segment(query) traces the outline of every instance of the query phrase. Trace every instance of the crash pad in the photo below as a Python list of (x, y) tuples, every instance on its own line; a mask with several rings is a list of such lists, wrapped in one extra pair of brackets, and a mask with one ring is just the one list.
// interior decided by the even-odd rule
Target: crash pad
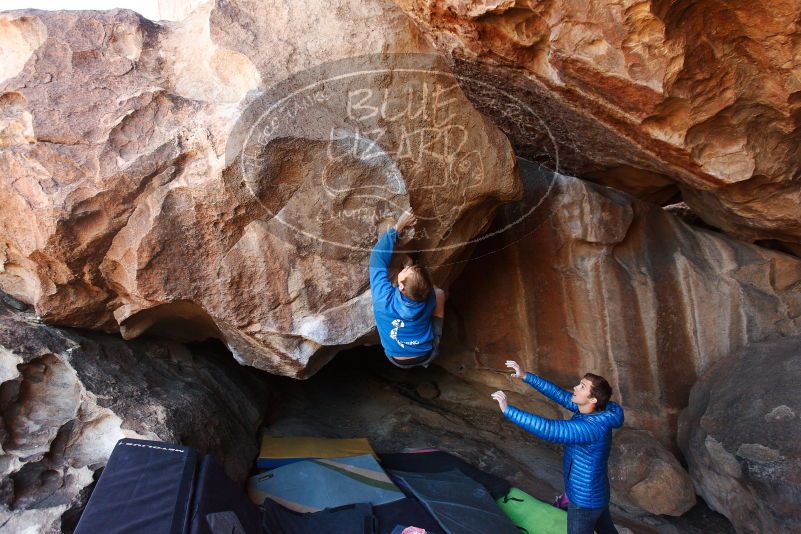
[(349, 504), (366, 503), (377, 505), (397, 501), (405, 497), (378, 464), (377, 460), (371, 455), (301, 461), (279, 467), (251, 478), (248, 483), (248, 494), (253, 502), (260, 504), (268, 497), (291, 510), (299, 512), (313, 512)]
[(461, 534), (469, 532), (483, 532), (495, 534), (519, 534), (519, 530), (499, 508), (486, 489), (480, 484), (460, 471), (455, 470), (439, 473), (410, 473), (394, 470), (389, 473), (403, 488), (411, 493), (420, 501), (446, 534)]
[(526, 534), (564, 534), (567, 530), (567, 512), (541, 501), (516, 488), (512, 488), (506, 496), (500, 498), (496, 501), (501, 510)]
[(313, 437), (282, 437), (263, 435), (260, 452), (257, 462), (257, 469), (270, 469), (291, 463), (306, 460), (324, 458), (337, 458), (357, 456), (368, 454), (376, 455), (366, 438), (350, 438), (344, 439)]

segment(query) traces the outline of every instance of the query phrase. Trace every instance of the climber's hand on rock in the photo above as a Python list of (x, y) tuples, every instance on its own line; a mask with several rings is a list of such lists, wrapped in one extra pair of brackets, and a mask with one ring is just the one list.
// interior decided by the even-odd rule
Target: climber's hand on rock
[(525, 377), (526, 373), (516, 361), (508, 360), (506, 362), (506, 366), (516, 371), (511, 375), (512, 377), (521, 378), (521, 379)]
[(502, 391), (497, 391), (490, 396), (497, 401), (502, 412), (504, 412), (508, 405), (506, 394)]
[(400, 234), (404, 230), (409, 227), (414, 227), (417, 221), (417, 219), (413, 212), (413, 211), (410, 207), (409, 211), (403, 213), (398, 220), (395, 225), (396, 231)]

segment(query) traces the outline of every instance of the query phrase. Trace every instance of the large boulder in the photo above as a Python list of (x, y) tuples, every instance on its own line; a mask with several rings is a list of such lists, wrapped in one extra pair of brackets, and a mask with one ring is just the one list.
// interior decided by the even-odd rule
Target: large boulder
[(680, 417), (679, 443), (686, 458), (696, 490), (712, 508), (728, 517), (740, 533), (801, 532), (801, 392), (798, 387), (801, 377), (801, 337), (796, 336), (749, 345), (711, 366), (693, 387), (688, 407)]
[(615, 433), (609, 460), (609, 472), (612, 501), (618, 505), (636, 511), (646, 511), (651, 514), (660, 515), (681, 516), (697, 503), (691, 478), (673, 454), (666, 449), (648, 431), (625, 428)]
[(150, 340), (125, 341), (105, 334), (78, 332), (43, 325), (32, 313), (19, 311), (0, 301), (0, 444), (0, 530), (11, 532), (61, 533), (62, 516), (83, 505), (99, 469), (104, 466), (116, 442), (123, 436), (187, 444), (214, 455), (232, 478), (243, 482), (258, 451), (258, 429), (268, 406), (266, 389), (253, 370), (236, 365), (222, 348), (196, 347), (191, 350), (175, 342)]
[[(470, 79), (474, 88), (486, 83), (514, 90), (519, 102), (513, 109), (473, 91), (470, 97), (508, 133), (520, 155), (537, 161), (550, 160), (560, 172), (589, 178), (663, 202), (679, 192), (705, 221), (745, 239), (770, 238), (792, 244), (801, 254), (800, 188), (798, 178), (801, 171), (799, 115), (801, 108), (801, 81), (799, 55), (801, 1), (784, 0), (767, 9), (755, 2), (612, 0), (525, 2), (506, 0), (396, 0), (452, 61), (455, 71)], [(542, 121), (519, 122), (517, 112), (522, 106), (534, 108)]]
[(465, 243), (488, 225), (497, 206), (520, 195), (511, 147), (505, 136), (472, 107), (449, 71), (408, 17), (390, 0), (270, 3), (236, 0), (203, 5), (181, 22), (157, 24), (128, 11), (88, 12), (19, 11), (0, 14), (0, 205), (0, 288), (33, 306), (47, 323), (116, 332), (129, 339), (148, 331), (186, 340), (222, 338), (240, 362), (289, 376), (309, 376), (341, 348), (365, 341), (373, 330), (367, 274), (369, 249), (382, 229), (411, 205), (422, 219), (410, 249), (423, 249), (422, 260), (436, 267), (440, 284), (453, 276)]
[(566, 386), (572, 386), (585, 371), (596, 372), (610, 379), (617, 399), (625, 408), (629, 425), (651, 431), (662, 444), (675, 451), (674, 435), (679, 412), (687, 405), (690, 388), (711, 363), (724, 359), (736, 349), (769, 336), (801, 334), (801, 260), (787, 254), (747, 244), (715, 232), (694, 228), (657, 206), (637, 200), (619, 191), (544, 171), (523, 162), (520, 166), (526, 189), (526, 201), (503, 208), (495, 229), (515, 226), (480, 245), (451, 294), (446, 334), (459, 338), (444, 344), (446, 352), (458, 342), (465, 346), (442, 359), (443, 364), (466, 377), (493, 383), (509, 358), (522, 360), (526, 368)]

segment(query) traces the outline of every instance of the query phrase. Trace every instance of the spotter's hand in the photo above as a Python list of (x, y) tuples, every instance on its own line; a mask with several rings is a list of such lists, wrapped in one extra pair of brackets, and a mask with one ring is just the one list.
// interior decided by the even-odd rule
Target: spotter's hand
[(511, 369), (515, 371), (511, 376), (518, 378), (525, 378), (526, 373), (516, 361), (508, 360), (506, 362), (506, 366)]
[(497, 401), (502, 412), (506, 412), (505, 411), (508, 405), (506, 394), (502, 391), (499, 390), (492, 394), (491, 395), (492, 398)]

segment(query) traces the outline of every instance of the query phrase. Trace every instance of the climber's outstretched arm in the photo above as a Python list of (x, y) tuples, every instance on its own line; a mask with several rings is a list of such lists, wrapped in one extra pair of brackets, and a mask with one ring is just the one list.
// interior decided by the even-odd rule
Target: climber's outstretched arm
[(415, 225), (416, 217), (411, 210), (402, 214), (395, 225), (391, 227), (381, 236), (371, 252), (369, 270), (370, 284), (374, 301), (390, 299), (393, 287), (388, 272), (398, 234), (406, 228)]
[(390, 227), (379, 239), (371, 252), (369, 270), (370, 285), (372, 293), (372, 297), (374, 301), (385, 301), (389, 299), (393, 288), (388, 273), (389, 266), (392, 256), (397, 235), (396, 227)]

